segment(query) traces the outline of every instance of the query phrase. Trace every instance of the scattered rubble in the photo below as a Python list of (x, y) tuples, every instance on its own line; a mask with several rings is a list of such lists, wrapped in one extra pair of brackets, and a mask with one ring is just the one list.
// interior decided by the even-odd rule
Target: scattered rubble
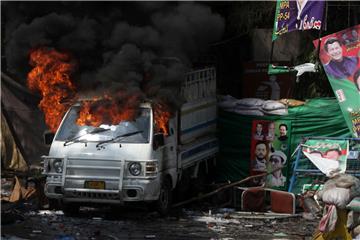
[(67, 217), (60, 211), (43, 210), (27, 211), (21, 210), (24, 219), (19, 219), (14, 222), (2, 225), (2, 239), (9, 239), (13, 240), (22, 239), (54, 239), (58, 240), (105, 239), (206, 239), (284, 239), (303, 239), (312, 235), (318, 223), (318, 219), (313, 221), (304, 219), (299, 214), (291, 216), (291, 215), (267, 213), (252, 213), (240, 212), (230, 208), (217, 208), (204, 211), (189, 209), (182, 209), (165, 218), (160, 217), (156, 212), (149, 212), (143, 209), (121, 209), (116, 212), (111, 208), (101, 209), (83, 207), (77, 217)]

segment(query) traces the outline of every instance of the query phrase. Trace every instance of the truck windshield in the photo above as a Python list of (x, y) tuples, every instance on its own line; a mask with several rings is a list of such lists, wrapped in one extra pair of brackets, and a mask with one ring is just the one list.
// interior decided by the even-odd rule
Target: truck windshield
[[(77, 142), (97, 142), (106, 141), (114, 138), (121, 135), (125, 135), (129, 133), (138, 132), (137, 134), (132, 135), (125, 138), (120, 138), (117, 140), (126, 143), (149, 143), (150, 115), (150, 109), (145, 108), (141, 108), (139, 116), (133, 121), (123, 121), (116, 125), (111, 125), (103, 124), (98, 127), (83, 125), (85, 126), (80, 126), (76, 124), (80, 107), (76, 106), (72, 107), (64, 120), (60, 128), (55, 140), (60, 141), (72, 141), (72, 139), (76, 139)], [(101, 131), (97, 130), (101, 128)]]

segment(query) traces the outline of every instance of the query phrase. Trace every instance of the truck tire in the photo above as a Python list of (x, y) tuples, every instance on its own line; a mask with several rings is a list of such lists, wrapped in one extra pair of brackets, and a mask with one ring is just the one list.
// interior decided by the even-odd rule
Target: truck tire
[(176, 202), (178, 202), (186, 200), (192, 197), (192, 196), (189, 190), (190, 190), (191, 182), (191, 172), (188, 170), (190, 169), (185, 169), (182, 173), (181, 179), (180, 182), (177, 183), (176, 186), (174, 193), (174, 198)]
[(207, 189), (206, 190), (207, 180), (207, 176), (205, 166), (206, 165), (202, 164), (199, 167), (198, 174), (196, 178), (191, 181), (190, 186), (190, 191), (192, 196), (198, 196), (205, 193)]
[(171, 208), (172, 202), (172, 196), (171, 183), (169, 179), (165, 179), (162, 183), (160, 190), (159, 198), (156, 202), (156, 209), (162, 217), (168, 215), (169, 212)]
[(61, 208), (64, 213), (65, 216), (74, 216), (78, 214), (79, 213), (80, 205), (75, 203), (66, 203), (62, 202), (61, 204)]
[(49, 210), (57, 210), (61, 209), (61, 201), (58, 199), (48, 199), (49, 205)]

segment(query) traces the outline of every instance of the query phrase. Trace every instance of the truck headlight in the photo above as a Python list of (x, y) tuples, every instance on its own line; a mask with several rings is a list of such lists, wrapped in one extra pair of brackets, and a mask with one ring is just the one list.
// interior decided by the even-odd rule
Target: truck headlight
[(137, 162), (134, 162), (130, 164), (128, 170), (129, 168), (129, 172), (134, 176), (139, 176), (141, 173), (141, 164)]
[(148, 176), (156, 176), (157, 174), (158, 169), (157, 164), (157, 162), (146, 162), (145, 167), (145, 175)]
[(63, 170), (62, 165), (63, 167), (62, 159), (54, 159), (52, 163), (54, 169), (56, 173), (62, 173)]
[(50, 172), (50, 167), (49, 160), (48, 159), (44, 159), (44, 163), (43, 161), (44, 165), (44, 173), (46, 173)]

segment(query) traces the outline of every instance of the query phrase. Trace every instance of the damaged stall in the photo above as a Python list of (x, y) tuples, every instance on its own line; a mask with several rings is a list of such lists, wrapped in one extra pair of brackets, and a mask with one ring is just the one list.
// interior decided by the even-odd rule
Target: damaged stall
[[(282, 168), (276, 174), (280, 177), (281, 181), (271, 181), (271, 177), (267, 177), (264, 182), (258, 182), (250, 181), (243, 187), (263, 186), (263, 183), (269, 189), (287, 192), (292, 171), (292, 165), (294, 161), (291, 155), (303, 137), (310, 136), (315, 132), (322, 136), (332, 137), (337, 136), (349, 137), (350, 135), (335, 99), (331, 98), (309, 99), (301, 105), (301, 102), (287, 101), (286, 110), (281, 110), (283, 115), (268, 115), (259, 116), (240, 114), (243, 108), (243, 104), (239, 106), (245, 100), (232, 100), (233, 106), (229, 108), (230, 100), (225, 100), (225, 104), (220, 102), (219, 106), (227, 105), (227, 108), (221, 108), (219, 112), (219, 132), (220, 148), (217, 179), (219, 182), (232, 181), (230, 182), (238, 181), (252, 175), (254, 175), (264, 172), (270, 172), (276, 168)], [(273, 160), (274, 164), (270, 165), (267, 169), (255, 169), (255, 163), (258, 157), (256, 153), (261, 151), (262, 146), (265, 152), (263, 159), (278, 158)], [(238, 189), (234, 191), (235, 199), (233, 203), (235, 207), (241, 208), (242, 203), (241, 201), (242, 189)], [(284, 198), (289, 198), (288, 212), (294, 212), (294, 201), (292, 196), (288, 196)], [(262, 124), (262, 133), (264, 136), (263, 140), (255, 140), (257, 134)], [(280, 128), (284, 128), (284, 123), (287, 126), (286, 137), (281, 137)], [(272, 131), (274, 136), (271, 140), (265, 136), (272, 135)], [(265, 113), (259, 106), (257, 111)], [(272, 106), (279, 106), (280, 102), (278, 102)], [(272, 191), (274, 195), (282, 193)], [(259, 209), (265, 207), (260, 204)], [(263, 192), (258, 194), (263, 197)], [(280, 113), (280, 109), (274, 110)], [(327, 112), (322, 110), (327, 108)]]
[(346, 239), (351, 239), (350, 231), (354, 237), (359, 234), (359, 222), (358, 218), (359, 210), (358, 205), (360, 194), (360, 182), (358, 178), (360, 175), (360, 138), (333, 138), (311, 137), (302, 140), (297, 149), (292, 175), (288, 190), (297, 194), (308, 217), (313, 217), (322, 215), (317, 232), (315, 236), (316, 239), (326, 239), (338, 236), (342, 237), (346, 236)]
[[(305, 211), (306, 217), (313, 219), (321, 215), (322, 207), (310, 198), (328, 184), (329, 170), (323, 170), (330, 168), (334, 169), (340, 167), (341, 177), (343, 173), (355, 181), (344, 184), (355, 193), (341, 201), (342, 207), (339, 211), (338, 226), (332, 222), (333, 227), (322, 227), (323, 232), (336, 229), (344, 235), (343, 226), (348, 222), (348, 228), (356, 232), (357, 221), (350, 216), (357, 215), (355, 207), (358, 200), (355, 195), (359, 188), (356, 184), (360, 169), (359, 154), (360, 147), (358, 138), (351, 138), (351, 134), (344, 121), (338, 104), (335, 99), (329, 98), (307, 100), (303, 105), (291, 107), (287, 105), (287, 115), (268, 115), (258, 116), (239, 114), (243, 106), (239, 106), (244, 100), (232, 100), (233, 104), (231, 108), (228, 100), (218, 105), (223, 106), (219, 114), (220, 151), (219, 170), (217, 177), (220, 182), (229, 181), (233, 182), (248, 178), (252, 175), (260, 173), (254, 170), (254, 164), (256, 148), (252, 147), (254, 138), (262, 135), (267, 136), (273, 131), (271, 122), (275, 122), (274, 138), (280, 137), (280, 126), (277, 122), (288, 123), (287, 136), (289, 140), (288, 152), (282, 151), (279, 157), (287, 160), (283, 166), (279, 166), (282, 170), (282, 175), (286, 180), (284, 186), (275, 186), (266, 181), (262, 183), (249, 181), (245, 184), (235, 187), (233, 191), (233, 207), (246, 211), (267, 211), (289, 213), (301, 212)], [(266, 159), (269, 159), (276, 153), (286, 148), (260, 137), (257, 142), (265, 143)], [(352, 220), (344, 221), (344, 206), (351, 212), (349, 216)], [(315, 163), (309, 160), (310, 154), (317, 157), (317, 153), (322, 154)], [(336, 141), (336, 151), (330, 148), (330, 141)], [(332, 160), (339, 151), (338, 159), (343, 159), (343, 162)], [(310, 135), (315, 132), (323, 137), (314, 137)], [(333, 196), (331, 200), (325, 198), (324, 202), (335, 201)], [(269, 174), (273, 169), (267, 168), (265, 174)], [(327, 158), (325, 162), (318, 162), (324, 158)], [(304, 140), (312, 140), (316, 143), (309, 142)], [(319, 139), (326, 142), (318, 143)], [(329, 192), (325, 195), (331, 196)], [(306, 151), (301, 151), (303, 147)], [(258, 125), (262, 124), (262, 128)]]

